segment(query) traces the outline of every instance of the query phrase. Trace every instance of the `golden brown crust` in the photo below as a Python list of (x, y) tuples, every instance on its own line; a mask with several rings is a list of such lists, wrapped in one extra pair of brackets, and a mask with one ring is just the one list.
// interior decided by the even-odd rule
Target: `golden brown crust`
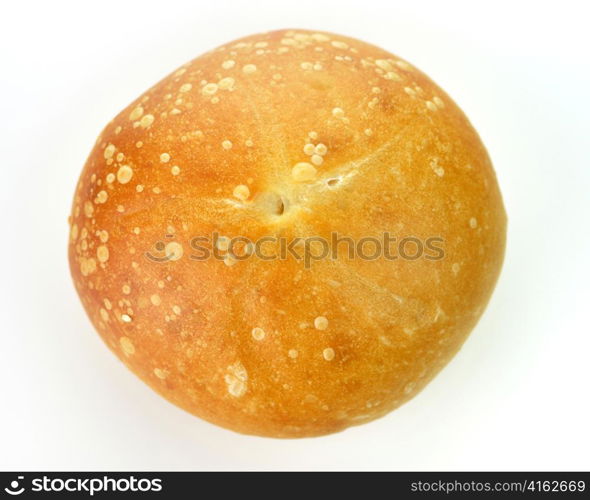
[[(186, 64), (145, 93), (109, 123), (97, 141), (81, 175), (72, 209), (69, 256), (73, 279), (88, 315), (107, 345), (136, 374), (167, 399), (201, 418), (240, 432), (277, 437), (302, 437), (329, 433), (382, 416), (415, 395), (451, 359), (481, 315), (496, 282), (503, 259), (506, 219), (492, 164), (481, 141), (463, 113), (443, 91), (412, 65), (374, 46), (335, 34), (288, 30), (255, 35), (224, 45)], [(335, 232), (355, 238), (391, 234), (444, 238), (444, 260), (322, 259), (307, 269), (301, 260), (191, 260), (190, 238), (215, 232), (229, 236), (326, 237)], [(156, 264), (145, 257), (146, 252), (175, 259)], [(160, 241), (167, 245), (162, 253), (155, 244)]]

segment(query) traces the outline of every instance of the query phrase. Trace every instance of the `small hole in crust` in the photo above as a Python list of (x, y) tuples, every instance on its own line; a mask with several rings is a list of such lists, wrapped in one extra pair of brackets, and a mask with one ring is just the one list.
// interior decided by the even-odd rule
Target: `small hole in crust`
[(327, 180), (327, 185), (331, 187), (333, 187), (339, 183), (340, 181), (340, 179), (338, 178), (332, 178)]
[(258, 205), (263, 212), (272, 216), (281, 216), (287, 212), (289, 208), (289, 200), (275, 192), (269, 191), (265, 192), (261, 192), (256, 201)]

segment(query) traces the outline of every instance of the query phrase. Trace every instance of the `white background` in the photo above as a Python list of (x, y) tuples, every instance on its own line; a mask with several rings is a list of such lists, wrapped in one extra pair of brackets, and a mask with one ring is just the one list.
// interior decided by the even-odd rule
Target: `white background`
[[(101, 0), (97, 2), (4, 2), (0, 16), (0, 138), (1, 150), (0, 207), (2, 272), (0, 294), (0, 469), (272, 470), (281, 469), (316, 470), (543, 470), (590, 469), (590, 331), (588, 313), (590, 306), (590, 178), (589, 145), (590, 88), (588, 18), (582, 3), (411, 1), (215, 1), (207, 2)], [(458, 356), (417, 398), (383, 419), (327, 437), (288, 441), (242, 436), (206, 423), (165, 402), (131, 374), (104, 346), (87, 319), (71, 283), (66, 259), (67, 219), (77, 177), (100, 129), (124, 106), (175, 67), (222, 43), (251, 33), (287, 27), (333, 31), (377, 44), (417, 65), (453, 96), (478, 129), (493, 159), (509, 215), (508, 249), (501, 278), (485, 315)]]

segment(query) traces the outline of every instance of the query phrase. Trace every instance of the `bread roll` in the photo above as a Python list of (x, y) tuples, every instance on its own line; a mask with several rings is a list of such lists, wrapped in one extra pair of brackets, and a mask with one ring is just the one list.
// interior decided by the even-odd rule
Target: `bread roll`
[[(450, 97), (413, 65), (375, 46), (340, 35), (288, 29), (254, 35), (223, 45), (182, 66), (135, 100), (106, 126), (89, 156), (78, 183), (70, 219), (69, 259), (74, 283), (90, 319), (107, 345), (138, 377), (171, 402), (205, 420), (242, 433), (285, 438), (325, 435), (381, 417), (415, 396), (453, 357), (482, 314), (498, 277), (504, 255), (506, 218), (492, 163), (476, 131)], [(288, 241), (305, 256), (273, 254), (282, 244)], [(388, 232), (391, 238), (375, 259), (376, 242)], [(364, 251), (352, 256), (349, 250), (362, 241)], [(321, 257), (326, 246), (331, 255)]]

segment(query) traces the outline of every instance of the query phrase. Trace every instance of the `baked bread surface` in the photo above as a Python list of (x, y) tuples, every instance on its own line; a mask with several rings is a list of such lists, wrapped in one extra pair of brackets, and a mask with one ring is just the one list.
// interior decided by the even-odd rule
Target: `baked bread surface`
[[(306, 437), (334, 432), (381, 417), (417, 394), (457, 352), (486, 306), (498, 276), (504, 254), (506, 218), (493, 167), (479, 137), (459, 107), (423, 73), (405, 61), (377, 47), (339, 35), (301, 30), (284, 30), (250, 36), (221, 46), (187, 63), (140, 96), (105, 127), (88, 159), (77, 186), (70, 221), (69, 260), (74, 283), (91, 321), (109, 348), (139, 377), (169, 401), (206, 420), (238, 432), (276, 437)], [(289, 255), (284, 259), (244, 258), (253, 246), (236, 245), (233, 258), (227, 248), (227, 238), (242, 236), (254, 242), (268, 235), (289, 242), (296, 238), (324, 238), (333, 250), (333, 233), (357, 241), (369, 237), (381, 238), (386, 231), (399, 240), (410, 236), (424, 242), (436, 236), (445, 256), (389, 259), (349, 258), (345, 244), (339, 244), (336, 258), (299, 259)], [(194, 237), (216, 235), (216, 256), (200, 261)], [(271, 242), (261, 246), (267, 256), (279, 247)], [(296, 247), (313, 253), (315, 247), (302, 242)]]

